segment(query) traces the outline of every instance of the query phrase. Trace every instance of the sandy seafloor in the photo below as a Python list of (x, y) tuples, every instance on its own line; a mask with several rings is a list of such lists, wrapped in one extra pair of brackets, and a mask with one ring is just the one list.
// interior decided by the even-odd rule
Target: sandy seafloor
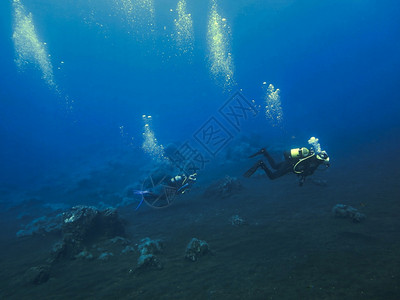
[[(22, 202), (19, 206), (9, 207), (2, 202), (0, 262), (0, 299), (400, 299), (400, 189), (398, 183), (400, 176), (399, 158), (390, 156), (390, 149), (382, 151), (376, 146), (372, 151), (381, 151), (371, 159), (371, 152), (353, 153), (345, 160), (333, 161), (329, 171), (317, 173), (314, 177), (327, 180), (327, 186), (317, 186), (308, 179), (303, 187), (298, 187), (294, 174), (271, 182), (261, 174), (249, 180), (240, 177), (252, 162), (243, 160), (235, 164), (222, 164), (207, 168), (200, 176), (198, 184), (190, 193), (176, 200), (169, 208), (157, 210), (144, 206), (135, 212), (135, 204), (119, 209), (120, 217), (126, 221), (127, 237), (135, 244), (145, 237), (163, 240), (165, 247), (163, 253), (158, 255), (163, 264), (163, 269), (130, 274), (129, 270), (135, 267), (139, 253), (121, 254), (117, 244), (108, 249), (116, 254), (108, 260), (64, 260), (52, 265), (49, 280), (41, 285), (28, 284), (23, 279), (26, 271), (31, 267), (46, 264), (52, 245), (61, 237), (54, 236), (17, 238), (15, 233), (32, 218), (43, 212), (43, 203), (51, 199), (57, 204), (75, 199), (73, 204), (94, 204), (102, 198), (107, 203), (107, 196), (126, 187), (136, 175), (132, 157), (121, 158), (100, 168), (89, 170), (79, 179), (68, 176), (48, 179), (48, 184), (24, 194), (25, 199), (36, 199)], [(245, 188), (241, 191), (227, 198), (207, 197), (203, 195), (205, 188), (217, 179), (227, 175), (238, 177)], [(196, 263), (184, 259), (185, 248), (192, 237), (205, 240), (213, 251), (213, 255), (204, 255)], [(337, 203), (351, 205), (368, 216), (363, 223), (354, 223), (349, 220), (333, 218), (331, 209)], [(234, 215), (238, 215), (248, 221), (247, 225), (233, 227), (229, 219)], [(3, 200), (15, 192), (10, 188), (2, 191)]]

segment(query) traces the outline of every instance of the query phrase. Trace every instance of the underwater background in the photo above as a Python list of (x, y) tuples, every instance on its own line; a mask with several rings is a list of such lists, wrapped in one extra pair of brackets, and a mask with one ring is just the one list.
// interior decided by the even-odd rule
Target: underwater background
[[(400, 299), (400, 192), (399, 179), (400, 121), (400, 4), (396, 1), (349, 0), (345, 1), (177, 0), (77, 0), (73, 1), (12, 0), (0, 2), (0, 225), (1, 299), (134, 299)], [(279, 162), (285, 149), (308, 147), (309, 137), (316, 137), (330, 156), (330, 169), (318, 171), (300, 187), (294, 173), (272, 181), (260, 172), (248, 180), (241, 175), (257, 161), (247, 157), (265, 146)], [(54, 245), (61, 240), (65, 242), (65, 218), (58, 224), (58, 217), (69, 215), (78, 204), (104, 211), (113, 207), (125, 229), (122, 234), (81, 237), (80, 252), (54, 258)], [(171, 205), (157, 209), (139, 202), (143, 199), (131, 191), (143, 189), (143, 182), (162, 168), (173, 176), (195, 164), (198, 179), (190, 192), (178, 196)], [(141, 245), (150, 239), (163, 242), (153, 261), (139, 270)], [(207, 242), (210, 250), (194, 262), (185, 259), (185, 248), (193, 237)], [(365, 218), (361, 222), (335, 216), (331, 209), (339, 204), (358, 210)], [(178, 162), (171, 157), (184, 151), (187, 156)], [(121, 235), (122, 245), (108, 241)]]

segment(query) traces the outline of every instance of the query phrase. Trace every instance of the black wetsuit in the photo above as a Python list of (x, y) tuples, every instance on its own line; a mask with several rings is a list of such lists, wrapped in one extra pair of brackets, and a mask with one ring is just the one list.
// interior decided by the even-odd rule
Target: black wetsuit
[(304, 182), (306, 176), (312, 175), (317, 168), (324, 162), (317, 158), (315, 154), (311, 154), (301, 159), (292, 158), (289, 151), (284, 151), (284, 156), (285, 160), (281, 162), (277, 163), (275, 161), (267, 151), (263, 148), (259, 152), (249, 157), (253, 157), (259, 154), (263, 154), (267, 159), (270, 165), (275, 171), (271, 171), (266, 165), (263, 160), (260, 160), (251, 168), (243, 175), (246, 177), (250, 177), (258, 168), (262, 168), (270, 179), (273, 180), (291, 172), (296, 173), (299, 177), (299, 183), (301, 186)]

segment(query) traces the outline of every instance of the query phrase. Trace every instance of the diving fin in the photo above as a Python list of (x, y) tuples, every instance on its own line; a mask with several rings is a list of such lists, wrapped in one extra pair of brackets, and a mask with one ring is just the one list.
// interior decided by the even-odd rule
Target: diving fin
[(260, 163), (258, 162), (254, 165), (248, 170), (243, 174), (243, 176), (248, 178), (252, 176), (256, 171), (260, 165)]
[(248, 157), (251, 158), (252, 158), (258, 155), (263, 154), (267, 151), (265, 150), (267, 149), (263, 148), (261, 149), (256, 153)]

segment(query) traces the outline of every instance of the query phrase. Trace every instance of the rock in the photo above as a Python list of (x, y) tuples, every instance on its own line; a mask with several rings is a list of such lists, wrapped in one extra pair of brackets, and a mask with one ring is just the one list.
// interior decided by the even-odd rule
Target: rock
[(333, 207), (332, 212), (335, 217), (342, 218), (348, 218), (352, 220), (354, 222), (359, 222), (363, 221), (366, 217), (365, 215), (361, 213), (356, 209), (354, 207), (342, 204), (338, 204)]
[(89, 252), (85, 250), (82, 251), (76, 255), (75, 256), (76, 259), (82, 259), (89, 260), (93, 259), (93, 255)]
[(151, 254), (146, 254), (140, 256), (137, 263), (137, 270), (141, 270), (149, 268), (162, 269), (163, 267), (161, 263), (157, 257), (155, 255)]
[(37, 285), (47, 282), (50, 277), (50, 266), (46, 265), (40, 265), (42, 266), (33, 267), (27, 270), (24, 276), (25, 282)]
[(142, 239), (140, 244), (138, 245), (138, 249), (141, 254), (142, 255), (153, 254), (157, 254), (162, 252), (162, 246), (163, 248), (162, 241), (160, 240), (151, 240), (151, 239), (147, 237), (143, 239)]
[(104, 210), (98, 210), (97, 208), (90, 206), (75, 206), (69, 211), (63, 214), (64, 223), (63, 228), (64, 235), (76, 240), (83, 240), (92, 239), (100, 237), (113, 237), (125, 234), (124, 226), (118, 216), (116, 209), (112, 208), (108, 208)]
[(112, 208), (108, 208), (104, 210), (98, 210), (97, 208), (90, 206), (75, 206), (69, 211), (62, 214), (62, 224), (63, 240), (54, 246), (52, 252), (52, 262), (56, 261), (62, 258), (82, 258), (81, 255), (84, 255), (86, 247), (90, 247), (94, 242), (105, 239), (103, 238), (114, 237), (108, 241), (112, 244), (117, 243), (124, 245), (131, 242), (130, 241), (120, 236), (124, 234), (124, 227), (122, 222), (119, 218), (116, 210)]
[[(93, 259), (93, 254), (85, 250), (91, 247), (98, 242), (107, 243), (115, 248), (114, 243), (121, 247), (130, 244), (129, 240), (124, 238), (125, 231), (123, 222), (118, 216), (116, 209), (108, 207), (102, 210), (92, 206), (75, 206), (68, 211), (53, 217), (42, 217), (35, 220), (28, 224), (25, 228), (17, 233), (17, 236), (24, 236), (36, 234), (40, 234), (44, 235), (56, 232), (62, 235), (62, 240), (54, 245), (51, 250), (51, 255), (47, 262), (54, 263), (62, 259)], [(104, 250), (96, 250), (103, 253), (97, 258), (104, 261), (114, 255), (110, 252), (104, 252)], [(30, 273), (34, 272), (37, 269), (32, 269)]]
[(194, 262), (198, 260), (198, 257), (202, 256), (210, 252), (209, 245), (204, 241), (200, 240), (196, 238), (192, 238), (192, 239), (189, 243), (186, 248), (185, 254), (185, 258), (190, 260)]
[(35, 219), (28, 224), (24, 226), (24, 228), (18, 231), (16, 235), (20, 238), (21, 237), (31, 236), (36, 235), (45, 235), (53, 233), (55, 234), (60, 232), (62, 229), (62, 214), (55, 216), (51, 217), (43, 216)]
[(236, 226), (240, 226), (248, 224), (247, 223), (244, 219), (237, 215), (233, 215), (235, 216), (232, 216), (230, 220), (232, 225)]
[[(63, 258), (72, 257), (76, 255), (80, 250), (80, 246), (79, 249), (78, 247), (74, 247), (72, 242), (66, 243), (65, 241), (61, 241), (54, 244), (51, 250), (51, 257), (50, 261), (53, 262), (57, 261)], [(78, 249), (77, 251), (72, 251), (75, 249), (73, 248), (78, 248)]]
[(85, 240), (90, 237), (98, 236), (105, 237), (114, 237), (120, 235), (124, 235), (125, 231), (122, 222), (119, 218), (116, 209), (112, 208), (108, 208), (101, 210), (91, 206), (75, 206), (68, 211), (56, 216), (43, 216), (34, 220), (28, 224), (22, 229), (17, 232), (17, 236), (20, 237), (31, 236), (36, 234), (45, 235), (52, 233), (62, 233), (72, 239), (81, 240)]
[(72, 259), (77, 258), (77, 257), (80, 253), (84, 252), (86, 247), (85, 244), (80, 241), (72, 239), (70, 239), (63, 237), (65, 238), (61, 241), (54, 244), (51, 251), (51, 258), (48, 260), (52, 263), (56, 262), (63, 259)]
[(126, 246), (121, 252), (123, 254), (131, 253), (135, 252), (135, 249), (134, 248), (130, 246)]
[(123, 237), (117, 236), (109, 240), (111, 244), (118, 244), (124, 246), (131, 244), (131, 241), (130, 240)]
[(114, 254), (110, 252), (104, 252), (100, 254), (98, 258), (99, 260), (103, 260), (103, 261), (107, 260), (112, 257), (114, 256)]
[(161, 240), (153, 240), (147, 237), (143, 239), (142, 239), (140, 244), (137, 246), (140, 253), (137, 264), (137, 270), (142, 270), (146, 268), (151, 268), (162, 269), (162, 265), (160, 261), (154, 254), (157, 254), (162, 252), (163, 245), (162, 244)]

